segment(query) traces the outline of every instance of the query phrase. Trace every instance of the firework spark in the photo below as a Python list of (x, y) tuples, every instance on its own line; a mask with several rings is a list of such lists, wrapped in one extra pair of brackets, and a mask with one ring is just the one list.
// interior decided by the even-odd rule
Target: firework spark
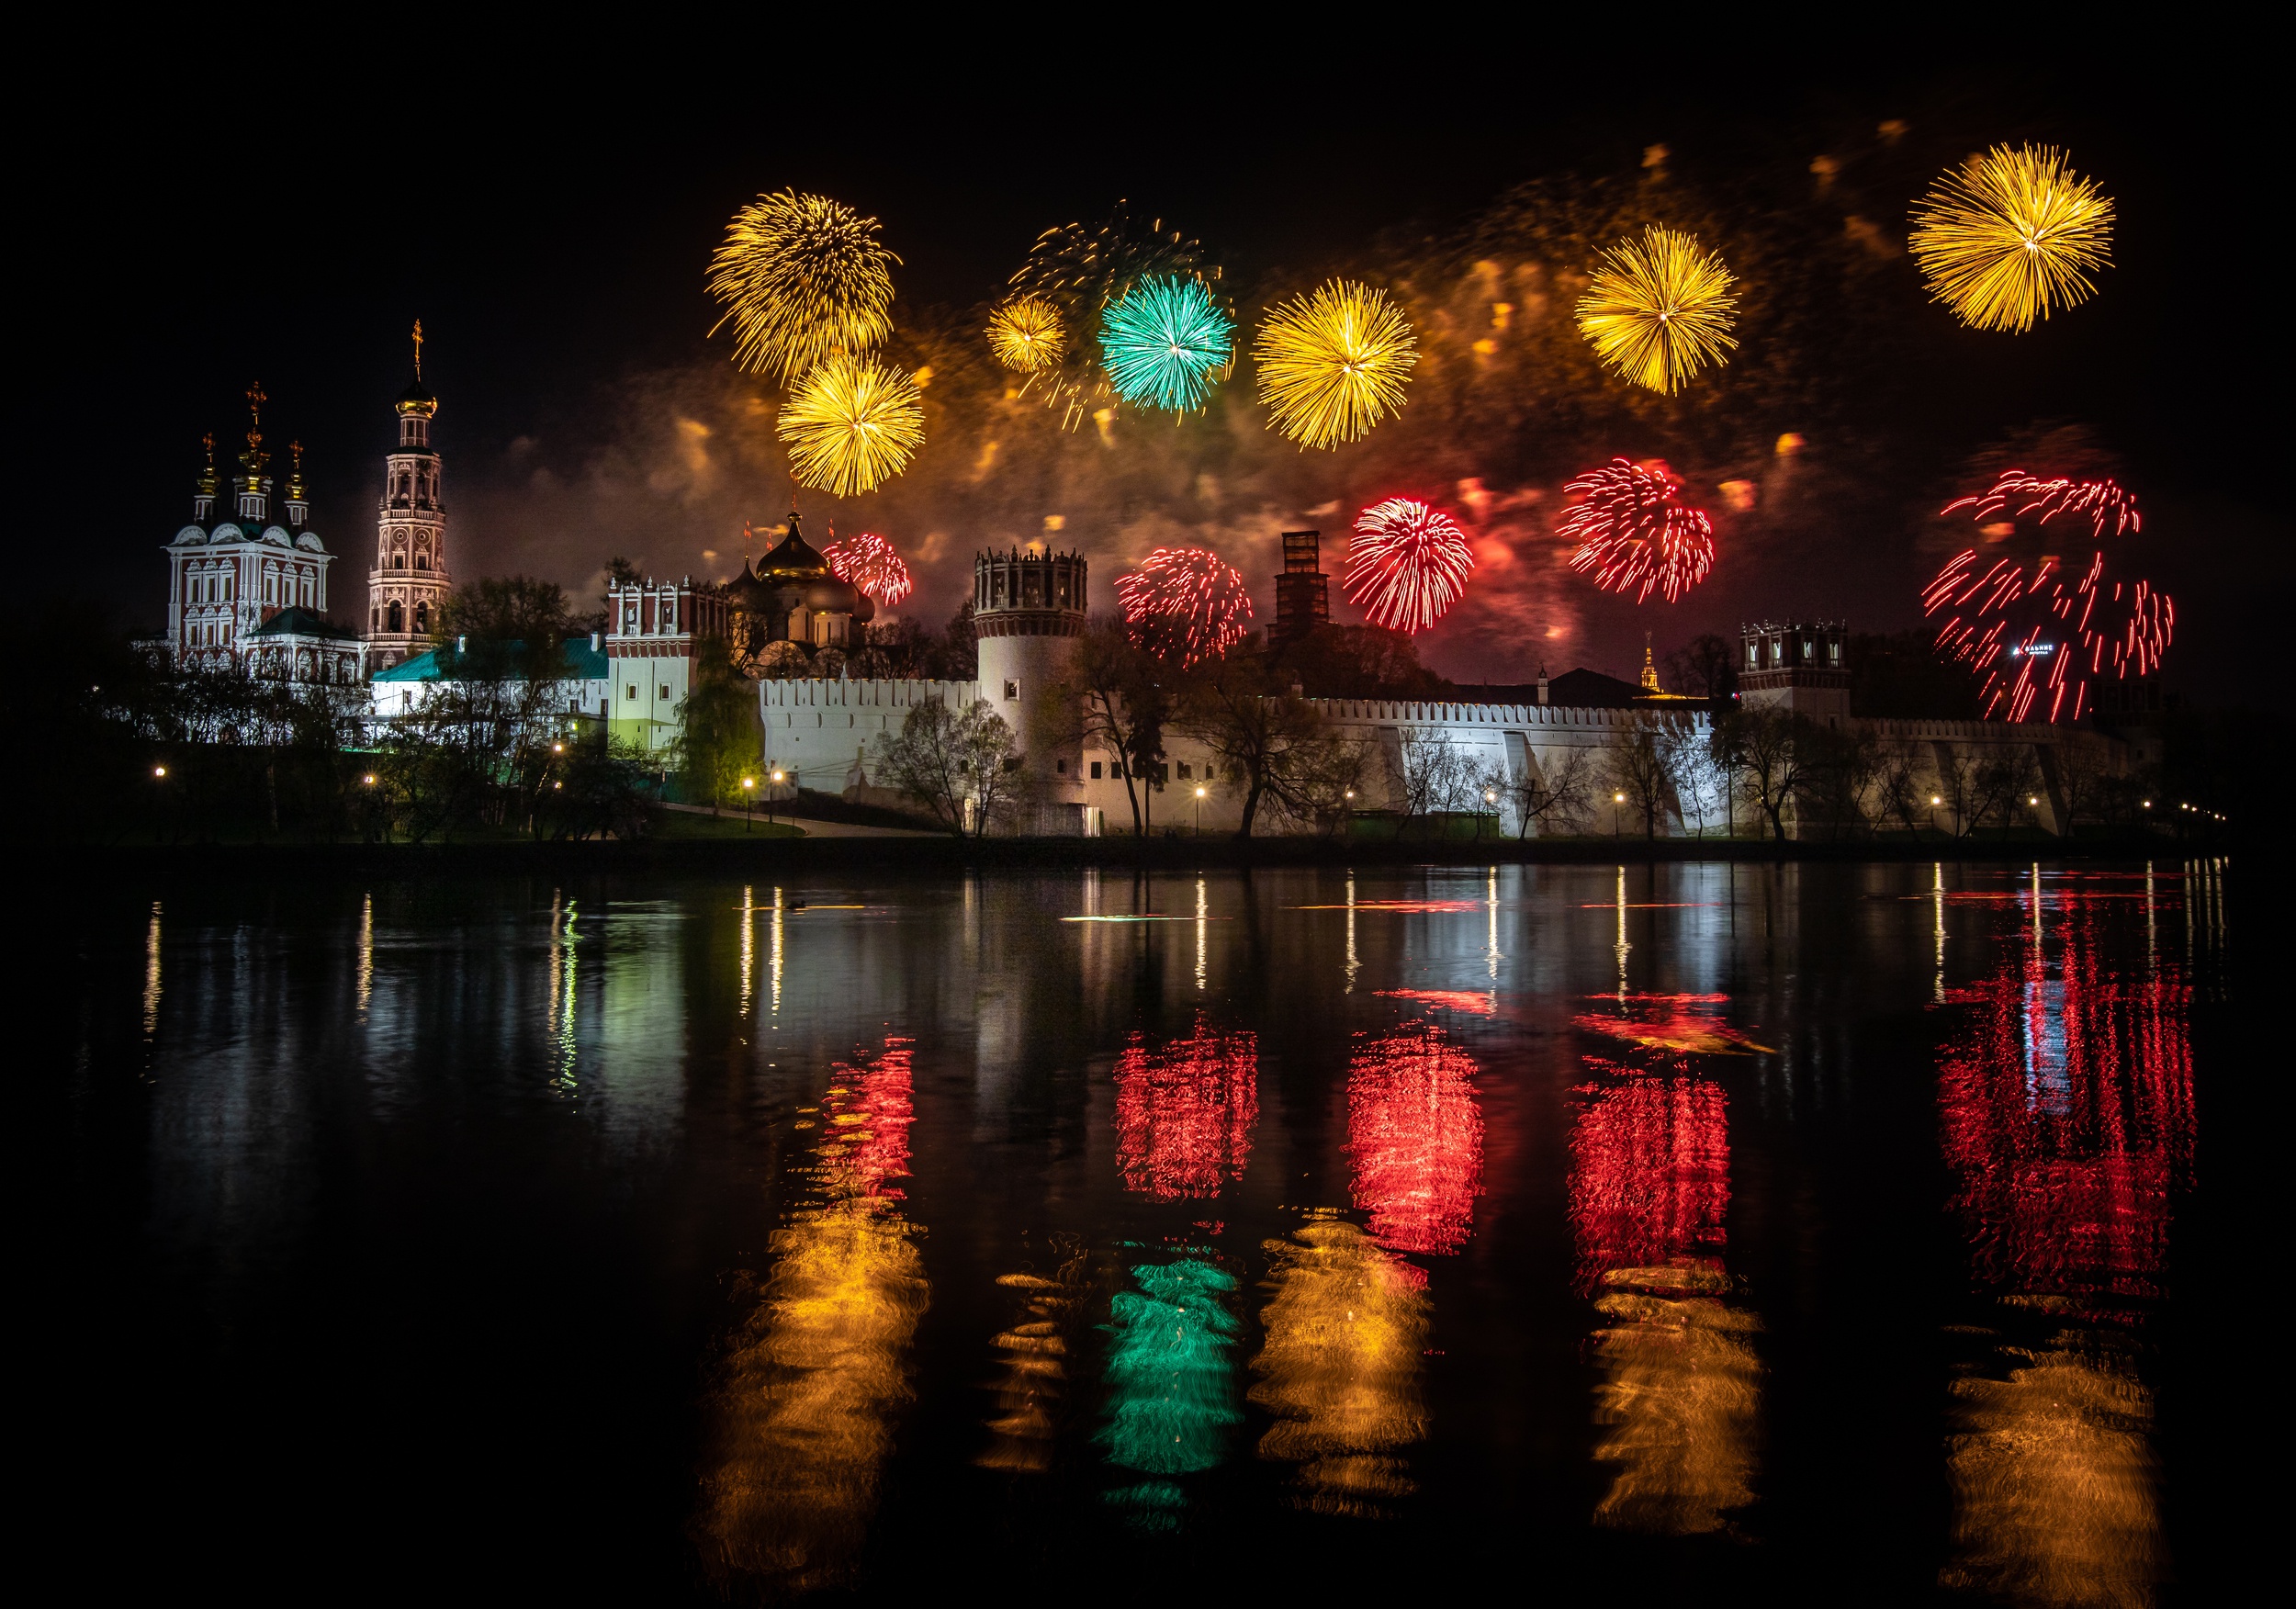
[(996, 358), (1008, 370), (1034, 375), (1059, 363), (1065, 346), (1065, 333), (1057, 309), (1042, 296), (1023, 295), (998, 306), (991, 315), (985, 332)]
[(1737, 300), (1728, 288), (1734, 281), (1718, 255), (1703, 248), (1694, 235), (1653, 225), (1638, 240), (1626, 240), (1606, 251), (1575, 311), (1579, 325), (1603, 362), (1626, 380), (1671, 395), (1705, 366), (1724, 364), (1736, 343), (1729, 334)]
[(2071, 172), (2065, 152), (2054, 147), (2001, 145), (1966, 160), (1959, 170), (1945, 174), (1914, 209), (1908, 246), (1931, 288), (1932, 299), (1947, 304), (1964, 322), (1978, 329), (2024, 332), (2056, 308), (2077, 306), (2096, 292), (2087, 272), (2109, 266), (2113, 203), (2092, 182)]
[(1200, 279), (1160, 277), (1142, 279), (1106, 309), (1102, 316), (1101, 353), (1103, 366), (1119, 397), (1136, 405), (1186, 411), (1201, 406), (1216, 376), (1232, 359), (1233, 322)]
[(1246, 585), (1238, 572), (1208, 550), (1198, 548), (1160, 548), (1152, 553), (1133, 574), (1120, 579), (1115, 586), (1124, 615), (1142, 647), (1188, 664), (1221, 654), (1246, 635), (1254, 611)]
[(1400, 411), (1417, 353), (1413, 333), (1401, 313), (1379, 290), (1358, 283), (1337, 280), (1271, 310), (1255, 340), (1254, 354), (1259, 366), (1259, 394), (1279, 432), (1304, 446), (1324, 448), (1360, 439), (1387, 414)]
[(865, 533), (851, 539), (832, 544), (823, 555), (835, 574), (888, 609), (897, 605), (914, 591), (914, 583), (907, 567), (888, 540), (878, 534)]
[[(1120, 201), (1108, 220), (1098, 225), (1074, 223), (1045, 231), (1010, 282), (1014, 300), (1033, 297), (1051, 307), (1064, 332), (1085, 332), (1097, 326), (1104, 309), (1145, 278), (1157, 276), (1218, 282), (1221, 270), (1208, 260), (1199, 243), (1155, 219), (1142, 227)], [(1024, 388), (1063, 413), (1064, 428), (1075, 429), (1114, 397), (1106, 376), (1097, 363), (1094, 343), (1074, 340), (1046, 367), (1030, 373)]]
[(1413, 634), (1432, 626), (1462, 595), (1475, 559), (1461, 530), (1449, 517), (1412, 499), (1392, 499), (1364, 510), (1356, 520), (1346, 559), (1344, 581), (1345, 593), (1380, 626)]
[[(1923, 591), (1924, 614), (1942, 618), (1937, 646), (1983, 676), (1984, 714), (2020, 722), (2034, 714), (2046, 698), (2045, 721), (2077, 720), (2087, 712), (2094, 681), (2146, 675), (2157, 668), (2173, 637), (2174, 602), (2143, 579), (2110, 579), (2103, 539), (2142, 528), (2134, 500), (2112, 480), (2040, 479), (2013, 469), (2004, 473), (1989, 491), (1954, 501), (1942, 512), (1966, 510), (1991, 533), (2005, 519), (2012, 527), (2001, 539), (2026, 538), (2026, 551), (2005, 553), (1986, 563), (1974, 548), (1954, 556)], [(2090, 551), (2073, 555), (2032, 551), (2048, 522), (2060, 514), (2087, 515)]]
[(900, 260), (878, 242), (879, 222), (828, 198), (788, 190), (761, 196), (736, 214), (712, 263), (709, 288), (726, 306), (738, 333), (735, 357), (742, 366), (788, 383), (838, 351), (857, 354), (873, 347), (892, 332), (888, 312), (894, 293), (889, 269)]
[(2107, 536), (2106, 524), (2110, 522), (2113, 536), (2141, 529), (2141, 519), (2133, 497), (2111, 479), (2077, 480), (2064, 478), (2042, 478), (2014, 468), (2003, 471), (1990, 490), (1956, 500), (1941, 512), (1947, 515), (1967, 509), (1981, 526), (2006, 518), (2012, 523), (2032, 514), (2043, 525), (2063, 513), (2088, 517), (2092, 536)]
[(925, 436), (919, 388), (910, 377), (875, 360), (842, 354), (831, 357), (808, 373), (780, 413), (776, 432), (789, 446), (793, 472), (799, 483), (843, 497), (867, 492), (904, 468)]
[(1639, 604), (1656, 589), (1671, 603), (1707, 576), (1716, 554), (1710, 516), (1677, 501), (1681, 483), (1659, 466), (1648, 468), (1616, 457), (1610, 465), (1573, 478), (1564, 489), (1572, 504), (1557, 523), (1556, 534), (1579, 545), (1570, 563), (1572, 570), (1593, 574), (1598, 587), (1623, 593), (1633, 590)]

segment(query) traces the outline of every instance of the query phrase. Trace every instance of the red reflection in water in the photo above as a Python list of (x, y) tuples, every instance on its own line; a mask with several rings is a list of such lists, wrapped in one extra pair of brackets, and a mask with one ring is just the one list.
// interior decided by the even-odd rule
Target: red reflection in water
[(2161, 1295), (2172, 1187), (2190, 1165), (2194, 1119), (2188, 1022), (2189, 988), (2168, 968), (2151, 977), (2113, 973), (2102, 964), (2095, 916), (2057, 925), (2041, 943), (2023, 934), (2016, 941), (2022, 952), (1986, 980), (1949, 996), (1950, 1003), (1974, 1008), (1974, 1021), (1941, 1052), (1940, 1091), (1944, 1153), (1960, 1177), (1953, 1205), (1970, 1230), (1978, 1277), (2027, 1293), (2088, 1299), (2109, 1311), (2114, 1300)]
[[(1722, 1248), (1729, 1191), (1726, 1096), (1717, 1084), (1683, 1073), (1651, 1073), (1584, 1087), (1579, 1093), (1587, 1098), (1573, 1128), (1570, 1213), (1577, 1242), (1581, 1289), (1592, 1293), (1614, 1269), (1652, 1266)], [(1590, 1058), (1594, 1068), (1614, 1073), (1626, 1071)]]
[(1574, 1027), (1628, 1041), (1646, 1049), (1681, 1053), (1742, 1054), (1773, 1051), (1721, 1019), (1719, 1007), (1728, 1003), (1727, 994), (1638, 994), (1593, 996), (1608, 1004), (1608, 1010), (1574, 1016)]
[(1475, 1197), (1480, 1192), (1482, 1123), (1471, 1079), (1477, 1064), (1433, 1023), (1415, 1022), (1361, 1043), (1352, 1061), (1349, 1088), (1349, 1153), (1354, 1174), (1353, 1200), (1368, 1210), (1373, 1236), (1391, 1249), (1428, 1254), (1452, 1253), (1469, 1237)]
[(1482, 912), (1488, 908), (1487, 901), (1477, 899), (1458, 899), (1454, 900), (1370, 900), (1337, 905), (1312, 905), (1295, 907), (1303, 910), (1334, 910), (1380, 911), (1426, 914), (1433, 913)]
[(1256, 1036), (1248, 1030), (1222, 1033), (1210, 1030), (1199, 1017), (1195, 1036), (1151, 1051), (1136, 1033), (1116, 1065), (1118, 1160), (1126, 1187), (1161, 1200), (1216, 1197), (1226, 1181), (1243, 1176), (1256, 1117)]
[(1485, 1016), (1495, 1015), (1496, 1002), (1494, 994), (1457, 991), (1397, 989), (1376, 991), (1380, 996), (1404, 999), (1435, 1008), (1459, 1010)]
[(904, 1193), (887, 1181), (908, 1176), (909, 1145), (906, 1133), (913, 1119), (913, 1070), (909, 1039), (889, 1037), (881, 1054), (860, 1066), (838, 1063), (822, 1109), (827, 1131), (821, 1149), (824, 1170), (838, 1193), (900, 1199)]

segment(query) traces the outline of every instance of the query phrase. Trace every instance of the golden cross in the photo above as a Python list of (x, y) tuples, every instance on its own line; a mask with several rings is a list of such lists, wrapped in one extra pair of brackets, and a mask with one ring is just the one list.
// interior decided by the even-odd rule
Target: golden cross
[(417, 319), (413, 323), (412, 336), (414, 350), (414, 362), (416, 379), (421, 379), (421, 353), (423, 338), (421, 321)]
[(260, 406), (268, 399), (258, 380), (252, 383), (245, 394), (250, 404), (253, 429), (260, 431)]

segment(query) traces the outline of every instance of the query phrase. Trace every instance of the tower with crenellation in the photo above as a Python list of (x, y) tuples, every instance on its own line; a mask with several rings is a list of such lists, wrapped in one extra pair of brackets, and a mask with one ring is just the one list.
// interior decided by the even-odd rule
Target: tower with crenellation
[(369, 577), (369, 640), (372, 663), (379, 669), (426, 650), (451, 586), (444, 543), (445, 518), (441, 485), (441, 462), (430, 435), (439, 403), (422, 377), (422, 327), (419, 320), (413, 329), (415, 377), (395, 404), (399, 425), (398, 448), (387, 456), (385, 488), (379, 511), (377, 557)]

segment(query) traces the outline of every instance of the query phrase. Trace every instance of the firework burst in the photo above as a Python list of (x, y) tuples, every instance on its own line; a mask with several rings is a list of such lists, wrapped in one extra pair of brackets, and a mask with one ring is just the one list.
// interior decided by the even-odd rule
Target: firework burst
[(985, 332), (994, 355), (1007, 370), (1034, 375), (1059, 363), (1065, 346), (1065, 333), (1057, 309), (1041, 296), (1023, 295), (1003, 303), (992, 313)]
[(1414, 335), (1400, 310), (1379, 290), (1358, 283), (1336, 280), (1271, 310), (1255, 338), (1253, 351), (1259, 369), (1259, 394), (1279, 432), (1302, 446), (1329, 447), (1360, 439), (1387, 414), (1400, 411), (1417, 354)]
[(1238, 572), (1209, 550), (1199, 548), (1160, 548), (1152, 553), (1133, 574), (1120, 579), (1115, 587), (1125, 617), (1142, 646), (1164, 656), (1178, 658), (1184, 665), (1217, 656), (1245, 636), (1254, 613), (1247, 587)]
[(1681, 484), (1661, 467), (1645, 467), (1617, 457), (1607, 466), (1574, 478), (1564, 487), (1571, 504), (1556, 524), (1557, 534), (1578, 545), (1570, 563), (1573, 570), (1593, 575), (1600, 588), (1623, 593), (1633, 591), (1639, 604), (1656, 589), (1671, 603), (1707, 576), (1716, 556), (1711, 517), (1677, 501)]
[(1154, 277), (1142, 280), (1103, 311), (1100, 346), (1103, 366), (1119, 397), (1135, 405), (1186, 412), (1201, 406), (1217, 374), (1228, 366), (1232, 353), (1233, 322), (1201, 280)]
[(789, 448), (793, 473), (799, 483), (843, 497), (867, 492), (904, 468), (925, 437), (919, 388), (911, 377), (875, 360), (840, 354), (827, 360), (807, 374), (777, 419), (777, 433)]
[(1673, 393), (1706, 365), (1721, 366), (1736, 344), (1730, 333), (1737, 299), (1728, 290), (1734, 280), (1717, 254), (1703, 248), (1694, 235), (1653, 225), (1639, 239), (1624, 241), (1608, 250), (1576, 308), (1577, 322), (1603, 362), (1625, 379), (1664, 394)]
[(1348, 548), (1343, 582), (1345, 593), (1380, 626), (1412, 634), (1432, 626), (1461, 596), (1475, 560), (1462, 531), (1449, 517), (1412, 499), (1393, 499), (1366, 509), (1358, 515)]
[[(1969, 512), (1994, 541), (2016, 542), (2016, 548), (1988, 558), (1969, 548), (1951, 559), (1922, 592), (1925, 616), (1941, 619), (1937, 646), (1985, 679), (1980, 692), (1986, 718), (2077, 720), (2088, 711), (2095, 681), (2146, 675), (2157, 668), (2173, 637), (2174, 602), (2143, 579), (2111, 579), (2104, 540), (2142, 528), (2134, 500), (2112, 480), (2042, 479), (2010, 469), (1986, 492), (1957, 500), (1941, 512)], [(2087, 538), (2065, 527), (2047, 530), (2050, 520), (2067, 514), (2087, 520)], [(2039, 552), (2043, 546), (2062, 548), (2068, 534), (2081, 552)]]
[(834, 573), (881, 604), (889, 608), (896, 606), (914, 591), (914, 584), (908, 568), (888, 540), (878, 534), (865, 533), (851, 539), (833, 543), (823, 554)]
[[(1103, 310), (1148, 276), (1190, 278), (1218, 283), (1221, 270), (1208, 261), (1199, 243), (1155, 219), (1143, 228), (1120, 201), (1108, 221), (1096, 225), (1074, 223), (1045, 231), (1010, 282), (1014, 301), (1033, 297), (1052, 309), (1064, 332), (1087, 332), (1098, 326)], [(1064, 428), (1074, 429), (1113, 397), (1106, 374), (1098, 367), (1091, 341), (1070, 341), (1051, 365), (1030, 373), (1022, 391), (1062, 411)]]
[(890, 334), (891, 266), (900, 261), (877, 240), (879, 223), (829, 198), (788, 191), (763, 195), (736, 214), (712, 263), (709, 288), (726, 306), (737, 332), (736, 360), (745, 367), (788, 383), (835, 353), (861, 354)]
[(2072, 173), (2063, 151), (2051, 147), (2001, 145), (1971, 158), (1944, 176), (1915, 208), (1908, 245), (1937, 300), (1947, 304), (1964, 322), (1980, 330), (2025, 332), (2057, 307), (2071, 308), (2095, 294), (2088, 272), (2109, 266), (2113, 203), (2089, 180)]
[(2004, 470), (1991, 489), (1950, 502), (1941, 512), (1947, 516), (1966, 509), (1982, 527), (2007, 519), (2011, 524), (2032, 516), (2041, 526), (2061, 515), (2087, 516), (2093, 536), (2099, 538), (2141, 530), (2141, 519), (2134, 499), (2112, 479), (2085, 480), (2035, 478), (2020, 469)]

